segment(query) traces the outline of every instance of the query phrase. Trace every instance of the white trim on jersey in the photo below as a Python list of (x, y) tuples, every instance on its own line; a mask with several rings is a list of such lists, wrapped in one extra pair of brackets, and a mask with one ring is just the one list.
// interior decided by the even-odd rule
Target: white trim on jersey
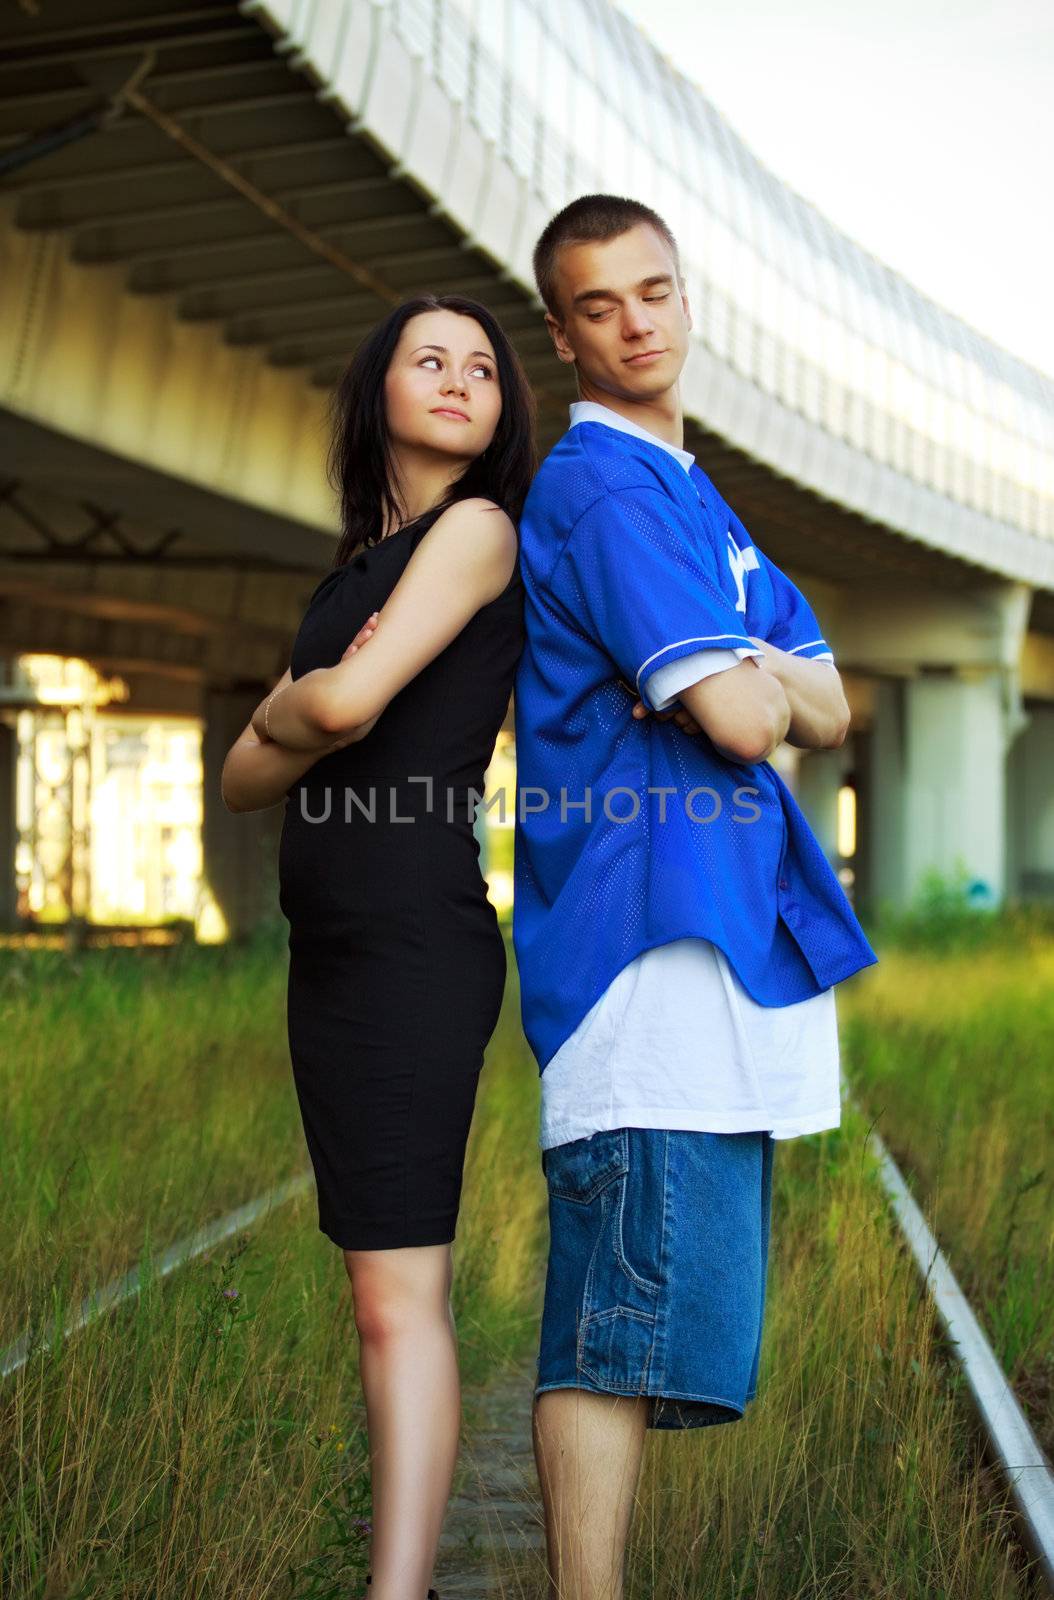
[(700, 638), (688, 638), (670, 643), (648, 657), (638, 670), (636, 677), (637, 686), (639, 691), (641, 677), (652, 662), (669, 651), (686, 644), (712, 644), (715, 640), (736, 639), (741, 641), (741, 647), (747, 653), (761, 655), (764, 653), (749, 644), (749, 636), (727, 633), (714, 636), (704, 636)]

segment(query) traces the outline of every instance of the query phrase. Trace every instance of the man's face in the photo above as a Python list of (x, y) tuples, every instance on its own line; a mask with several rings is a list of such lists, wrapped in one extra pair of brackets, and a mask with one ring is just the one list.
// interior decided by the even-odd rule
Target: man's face
[(577, 365), (580, 389), (584, 397), (602, 399), (604, 394), (643, 403), (656, 399), (676, 384), (687, 355), (691, 319), (687, 299), (680, 285), (673, 254), (659, 233), (648, 223), (640, 223), (609, 241), (565, 245), (554, 263), (559, 316), (545, 315), (559, 358)]

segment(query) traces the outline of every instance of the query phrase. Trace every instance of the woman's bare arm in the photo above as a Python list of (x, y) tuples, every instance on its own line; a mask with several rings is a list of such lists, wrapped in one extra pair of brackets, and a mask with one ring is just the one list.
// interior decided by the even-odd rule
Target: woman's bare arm
[[(271, 739), (258, 737), (251, 720), (228, 752), (221, 777), (221, 793), (227, 808), (233, 812), (252, 811), (269, 807), (279, 802), (293, 785), (320, 757), (366, 736), (373, 725), (372, 721), (340, 737), (329, 738), (315, 750), (290, 750)], [(346, 650), (342, 659), (350, 657), (370, 638), (376, 626), (376, 612), (367, 621)], [(265, 704), (270, 694), (294, 681), (289, 668), (261, 704)]]
[[(514, 571), (517, 554), (516, 529), (505, 513), (484, 499), (471, 499), (451, 505), (422, 537), (383, 608), (383, 624), (357, 660), (347, 654), (336, 666), (307, 673), (276, 695), (269, 713), (270, 732), (281, 743), (299, 751), (316, 747), (322, 738), (346, 735), (377, 720), (391, 700), (462, 631), (476, 611), (503, 592)], [(258, 734), (262, 731), (262, 711), (256, 711), (252, 725)]]
[[(250, 722), (232, 745), (225, 760), (221, 776), (221, 795), (230, 812), (256, 811), (277, 804), (292, 786), (331, 746), (321, 746), (315, 750), (289, 750), (269, 739), (260, 740)], [(288, 670), (279, 684), (291, 682), (291, 674)]]

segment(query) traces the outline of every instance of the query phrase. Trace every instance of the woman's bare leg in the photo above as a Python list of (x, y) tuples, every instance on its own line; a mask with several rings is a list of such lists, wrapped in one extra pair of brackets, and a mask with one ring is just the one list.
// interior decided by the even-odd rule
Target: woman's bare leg
[(444, 1245), (343, 1252), (352, 1287), (371, 1457), (372, 1521), (370, 1600), (426, 1600), (457, 1459), (461, 1414), (460, 1380), (455, 1327), (449, 1301), (452, 1273), (451, 1245)]

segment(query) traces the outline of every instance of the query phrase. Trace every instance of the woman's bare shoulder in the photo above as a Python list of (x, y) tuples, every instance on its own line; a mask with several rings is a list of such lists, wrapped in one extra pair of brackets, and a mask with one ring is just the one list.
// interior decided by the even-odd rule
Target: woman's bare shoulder
[(518, 553), (518, 537), (515, 525), (507, 513), (493, 501), (484, 497), (471, 497), (456, 502), (444, 511), (424, 536), (422, 546), (431, 540), (434, 551), (441, 549), (451, 558), (476, 570), (485, 569), (501, 577), (499, 591), (510, 581)]

